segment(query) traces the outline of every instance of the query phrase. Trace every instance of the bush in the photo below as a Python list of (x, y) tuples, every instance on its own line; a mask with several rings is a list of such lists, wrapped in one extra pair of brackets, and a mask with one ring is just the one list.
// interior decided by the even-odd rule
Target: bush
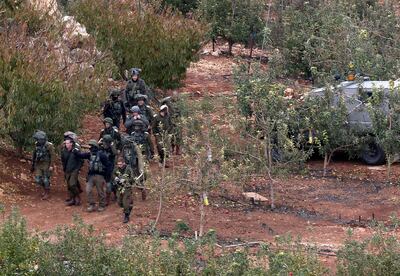
[(276, 22), (272, 25), (272, 45), (281, 49), (285, 57), (290, 74), (305, 74), (319, 80), (319, 76), (312, 76), (311, 67), (317, 68), (319, 72), (332, 76), (336, 74), (346, 75), (349, 63), (353, 63), (358, 71), (375, 79), (388, 79), (398, 77), (400, 50), (396, 45), (400, 42), (399, 19), (392, 5), (385, 6), (374, 0), (369, 1), (357, 0), (346, 1), (336, 0), (327, 2), (315, 1), (305, 2), (299, 9), (296, 5), (278, 6)]
[[(61, 35), (63, 26), (53, 18), (41, 15), (31, 9), (30, 5), (23, 2), (19, 7), (12, 10), (15, 14), (14, 19), (3, 17), (1, 21), (2, 29), (0, 29), (0, 122), (1, 126), (0, 135), (10, 137), (17, 148), (25, 148), (32, 144), (32, 134), (39, 128), (47, 133), (51, 141), (58, 143), (62, 140), (62, 133), (68, 130), (74, 131), (78, 129), (80, 120), (85, 112), (96, 107), (100, 97), (99, 91), (103, 90), (107, 80), (109, 70), (113, 68), (112, 63), (107, 67), (103, 65), (109, 63), (109, 59), (101, 57), (95, 50), (89, 39), (82, 48), (73, 50), (77, 53), (85, 53), (75, 64), (71, 56), (72, 50), (66, 46)], [(34, 28), (29, 28), (32, 21), (36, 22), (39, 15), (41, 23)]]
[(132, 4), (127, 1), (111, 1), (77, 0), (70, 6), (70, 12), (77, 17), (77, 20), (85, 25), (90, 33), (94, 35), (98, 46), (103, 50), (111, 51), (114, 59), (119, 68), (122, 76), (127, 68), (137, 67), (141, 68), (143, 77), (148, 84), (161, 88), (177, 87), (185, 75), (186, 69), (194, 59), (196, 54), (199, 49), (204, 29), (200, 24), (193, 20), (184, 19), (181, 15), (175, 14), (168, 9), (160, 11), (158, 6), (136, 2)]
[(400, 275), (400, 244), (397, 238), (380, 230), (375, 233), (373, 237), (364, 241), (356, 241), (349, 237), (344, 246), (345, 247), (338, 252), (338, 263), (337, 267), (338, 275), (346, 275), (350, 276), (355, 275)]
[[(253, 254), (245, 248), (232, 251), (223, 249), (216, 251), (216, 237), (212, 234), (208, 234), (202, 239), (198, 241), (190, 239), (180, 240), (175, 233), (165, 243), (157, 237), (126, 237), (122, 244), (118, 246), (106, 244), (103, 236), (95, 235), (93, 228), (83, 224), (79, 218), (74, 218), (74, 226), (60, 228), (55, 231), (43, 234), (30, 235), (27, 231), (24, 219), (15, 211), (2, 224), (0, 230), (0, 275), (7, 275), (152, 275), (286, 275), (290, 271), (304, 275), (317, 275), (325, 271), (317, 260), (315, 253), (288, 241), (284, 245), (287, 250), (281, 248), (277, 251), (264, 247)], [(266, 257), (270, 258), (270, 267), (268, 271)], [(282, 249), (285, 253), (285, 258), (282, 258)]]

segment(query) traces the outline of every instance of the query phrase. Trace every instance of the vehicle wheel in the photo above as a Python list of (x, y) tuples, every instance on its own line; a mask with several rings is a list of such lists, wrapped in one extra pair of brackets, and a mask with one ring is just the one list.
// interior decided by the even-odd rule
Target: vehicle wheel
[(374, 143), (370, 143), (370, 144), (366, 146), (364, 150), (362, 151), (361, 158), (366, 164), (371, 165), (380, 165), (384, 164), (385, 160), (385, 154), (383, 150), (378, 144)]

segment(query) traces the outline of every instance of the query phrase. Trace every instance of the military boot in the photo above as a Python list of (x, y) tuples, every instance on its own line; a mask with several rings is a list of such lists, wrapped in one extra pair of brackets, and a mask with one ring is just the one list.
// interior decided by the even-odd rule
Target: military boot
[(123, 223), (128, 223), (130, 219), (130, 214), (128, 213), (124, 213), (124, 216)]
[(176, 151), (175, 154), (177, 155), (181, 155), (182, 153), (179, 145), (176, 145), (175, 147)]
[(80, 195), (77, 195), (75, 198), (75, 205), (78, 206), (81, 204), (81, 200)]
[(142, 201), (145, 201), (147, 197), (147, 193), (145, 188), (143, 188), (142, 187), (141, 192)]
[(72, 206), (76, 204), (75, 199), (71, 199), (65, 203), (67, 207), (68, 206)]
[(43, 192), (41, 200), (47, 200), (49, 197), (49, 189), (44, 189), (44, 194)]

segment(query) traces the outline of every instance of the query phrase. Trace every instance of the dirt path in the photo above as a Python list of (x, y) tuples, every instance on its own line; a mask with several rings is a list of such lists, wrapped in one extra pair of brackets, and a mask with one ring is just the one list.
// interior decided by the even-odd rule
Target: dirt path
[[(221, 242), (234, 243), (240, 241), (273, 241), (275, 236), (289, 234), (301, 236), (307, 241), (336, 248), (340, 247), (346, 237), (347, 229), (352, 226), (355, 238), (363, 238), (371, 234), (371, 230), (366, 227), (373, 218), (388, 223), (392, 213), (399, 214), (400, 192), (397, 186), (384, 185), (385, 167), (371, 168), (357, 162), (337, 161), (332, 163), (330, 176), (325, 179), (320, 178), (321, 161), (310, 161), (308, 165), (310, 176), (292, 176), (288, 179), (279, 180), (276, 188), (277, 208), (273, 213), (266, 205), (254, 205), (241, 198), (240, 189), (226, 183), (223, 187), (228, 193), (215, 193), (210, 196), (211, 205), (207, 208), (206, 229), (215, 229)], [(155, 220), (157, 213), (157, 196), (151, 192), (148, 200), (143, 202), (136, 193), (132, 220), (129, 225), (122, 225), (122, 211), (114, 203), (103, 213), (85, 213), (85, 198), (81, 207), (64, 207), (66, 190), (59, 164), (52, 181), (51, 199), (43, 202), (39, 198), (38, 191), (28, 170), (30, 166), (25, 160), (16, 159), (4, 149), (0, 154), (0, 200), (5, 206), (8, 213), (12, 206), (18, 207), (26, 218), (29, 226), (40, 231), (50, 230), (60, 225), (72, 224), (74, 215), (81, 217), (85, 223), (91, 224), (99, 231), (104, 233), (110, 242), (118, 242), (126, 234), (146, 232), (151, 222)], [(233, 62), (231, 58), (206, 55), (189, 69), (185, 85), (181, 90), (201, 95), (205, 93), (229, 93), (232, 89), (231, 75)], [(174, 230), (177, 219), (181, 219), (189, 225), (191, 229), (187, 235), (193, 235), (198, 226), (200, 214), (197, 201), (189, 195), (181, 194), (170, 199), (163, 211), (159, 225), (160, 232), (168, 234)], [(83, 123), (84, 127), (81, 137), (84, 141), (97, 137), (102, 125), (99, 116), (86, 116)], [(261, 177), (246, 184), (247, 191), (254, 191), (268, 197), (268, 188)], [(393, 169), (395, 180), (400, 176), (400, 165), (395, 165)], [(82, 173), (81, 182), (86, 182)], [(156, 163), (151, 168), (157, 170)]]

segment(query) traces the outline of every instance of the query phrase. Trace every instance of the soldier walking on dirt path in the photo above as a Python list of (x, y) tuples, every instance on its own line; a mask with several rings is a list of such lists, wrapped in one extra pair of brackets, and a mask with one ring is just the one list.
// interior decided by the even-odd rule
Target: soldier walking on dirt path
[(107, 207), (110, 203), (112, 193), (116, 196), (116, 189), (114, 184), (113, 181), (115, 177), (115, 169), (118, 155), (118, 151), (114, 145), (112, 137), (109, 135), (104, 135), (102, 139), (99, 141), (99, 145), (102, 151), (106, 154), (111, 166), (110, 171), (111, 169), (111, 174), (109, 175), (105, 178), (106, 184), (106, 203)]
[(95, 186), (98, 194), (99, 202), (99, 206), (97, 210), (98, 212), (104, 211), (106, 206), (105, 189), (105, 179), (110, 176), (112, 167), (108, 159), (106, 154), (100, 149), (98, 144), (96, 140), (89, 140), (90, 152), (81, 152), (75, 148), (73, 152), (80, 158), (89, 160), (89, 169), (88, 173), (86, 191), (89, 205), (87, 209), (88, 212), (92, 212), (96, 210), (96, 205), (95, 201), (93, 197), (93, 187)]
[(183, 139), (182, 140), (181, 118), (182, 114), (181, 113), (181, 109), (179, 105), (179, 95), (177, 91), (174, 91), (172, 97), (167, 97), (163, 99), (159, 102), (163, 105), (167, 105), (168, 107), (169, 112), (171, 120), (171, 135), (172, 133), (171, 142), (171, 151), (173, 154), (180, 155), (181, 153), (181, 147)]
[(108, 117), (112, 119), (112, 125), (115, 127), (119, 129), (120, 125), (121, 117), (124, 124), (125, 123), (126, 117), (126, 111), (125, 106), (122, 100), (120, 98), (119, 100), (120, 90), (118, 89), (112, 89), (110, 93), (110, 98), (105, 104), (103, 110), (103, 117), (106, 118)]
[(103, 122), (105, 127), (101, 130), (99, 138), (100, 141), (105, 135), (109, 135), (112, 139), (112, 141), (116, 149), (120, 149), (121, 143), (121, 135), (117, 127), (113, 126), (113, 122), (112, 118), (108, 117), (107, 117), (103, 119)]
[(78, 178), (79, 174), (79, 170), (81, 169), (83, 163), (82, 160), (73, 153), (73, 150), (80, 151), (80, 145), (74, 141), (76, 140), (72, 137), (74, 136), (64, 134), (65, 139), (61, 150), (61, 160), (63, 168), (64, 174), (64, 178), (66, 182), (68, 190), (69, 196), (66, 202), (66, 206), (72, 206), (74, 205), (79, 206), (81, 203), (80, 193), (82, 192)]
[(138, 68), (132, 68), (130, 71), (131, 78), (127, 83), (125, 90), (124, 96), (124, 101), (127, 109), (130, 109), (132, 106), (137, 105), (137, 100), (135, 96), (139, 94), (146, 95), (148, 95), (148, 88), (144, 80), (140, 78), (140, 71), (142, 71)]
[[(164, 160), (167, 156), (169, 148), (170, 137), (172, 124), (171, 125), (171, 120), (170, 116), (168, 112), (168, 105), (162, 105), (158, 114), (154, 118), (152, 128), (154, 136), (156, 141), (157, 149), (159, 157), (160, 166), (164, 166)], [(166, 163), (165, 167), (169, 167)]]
[(142, 200), (146, 200), (145, 179), (145, 165), (144, 160), (140, 146), (136, 144), (133, 140), (128, 138), (124, 143), (123, 149), (122, 151), (124, 162), (117, 170), (116, 173), (115, 183), (117, 184), (117, 193), (118, 203), (121, 208), (123, 208), (124, 217), (123, 222), (128, 223), (130, 219), (130, 215), (133, 207), (133, 199), (132, 194), (134, 186), (137, 184), (142, 191)]
[(35, 147), (32, 156), (32, 165), (31, 170), (35, 175), (35, 181), (38, 185), (42, 187), (43, 191), (41, 195), (41, 200), (47, 200), (49, 196), (50, 187), (50, 183), (51, 173), (53, 172), (54, 156), (55, 156), (53, 144), (48, 141), (46, 133), (42, 131), (38, 131), (32, 136), (35, 140)]

